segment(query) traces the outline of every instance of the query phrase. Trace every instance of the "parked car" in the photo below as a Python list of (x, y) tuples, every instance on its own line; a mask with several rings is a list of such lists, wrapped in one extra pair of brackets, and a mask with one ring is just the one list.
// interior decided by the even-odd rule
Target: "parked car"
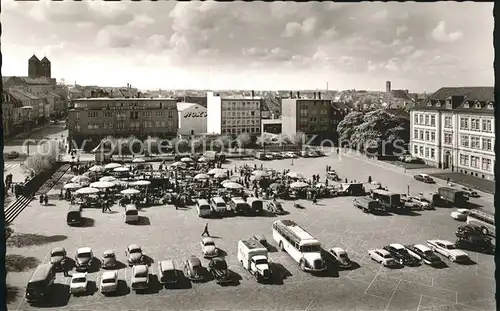
[(138, 245), (136, 244), (132, 244), (127, 247), (126, 254), (129, 266), (140, 265), (144, 264), (144, 256), (142, 252), (142, 248)]
[(343, 268), (347, 269), (352, 267), (352, 262), (349, 257), (347, 253), (341, 248), (339, 247), (329, 248), (325, 257), (329, 259), (331, 262), (340, 267)]
[(470, 188), (464, 187), (462, 187), (462, 190), (465, 192), (463, 193), (469, 197), (471, 197), (476, 198), (481, 196), (477, 193), (477, 192)]
[(272, 155), (274, 159), (283, 159), (283, 155), (281, 153), (277, 152), (272, 152), (271, 155)]
[(74, 295), (81, 294), (83, 294), (87, 292), (88, 284), (87, 273), (85, 272), (83, 273), (74, 273), (71, 280), (70, 287), (70, 293)]
[(406, 248), (402, 245), (397, 243), (393, 243), (384, 247), (384, 250), (388, 251), (394, 259), (398, 261), (401, 265), (414, 266), (419, 265), (419, 261), (415, 257), (410, 255)]
[(407, 245), (405, 246), (408, 251), (408, 253), (412, 256), (428, 265), (434, 266), (438, 266), (443, 265), (441, 258), (434, 254), (434, 252), (427, 246), (420, 244), (410, 244), (412, 245)]
[(285, 212), (283, 208), (281, 203), (276, 201), (272, 201), (268, 203), (266, 207), (268, 211), (277, 215), (281, 215), (285, 214)]
[(229, 272), (227, 263), (224, 258), (218, 257), (216, 257), (211, 259), (208, 265), (209, 271), (212, 275), (218, 284), (223, 284), (228, 283), (232, 281), (231, 276)]
[(468, 254), (458, 249), (456, 249), (455, 244), (449, 241), (445, 240), (427, 240), (427, 244), (432, 251), (439, 253), (444, 256), (448, 258), (451, 262), (463, 262), (469, 260)]
[(287, 157), (290, 158), (298, 158), (298, 155), (293, 152), (286, 152)]
[(420, 208), (424, 210), (428, 210), (433, 209), (432, 203), (428, 200), (426, 198), (419, 196), (417, 196), (413, 197), (412, 195), (411, 200), (413, 202), (414, 202), (419, 205)]
[(117, 271), (106, 271), (102, 274), (100, 284), (100, 290), (103, 295), (106, 295), (117, 291), (118, 287), (118, 276)]
[(60, 269), (61, 268), (65, 265), (67, 259), (67, 255), (66, 250), (62, 247), (56, 247), (51, 250), (50, 257), (50, 263), (56, 266), (56, 268)]
[(490, 254), (494, 253), (495, 246), (493, 245), (491, 237), (484, 235), (480, 227), (475, 225), (468, 225), (459, 226), (455, 234), (457, 238), (455, 245), (457, 248), (469, 250), (482, 252)]
[(455, 211), (450, 214), (450, 216), (456, 220), (461, 221), (466, 221), (467, 219), (467, 215), (459, 211)]
[(272, 154), (265, 154), (264, 159), (267, 160), (273, 160), (274, 158)]
[(149, 269), (147, 265), (140, 264), (138, 265), (134, 265), (132, 269), (131, 286), (132, 289), (136, 291), (142, 290), (146, 290), (149, 286), (150, 279), (149, 276)]
[(218, 255), (218, 250), (213, 239), (210, 237), (204, 237), (200, 243), (202, 249), (202, 253), (205, 258), (210, 258), (217, 257)]
[(76, 270), (79, 271), (86, 271), (91, 267), (94, 258), (92, 250), (90, 247), (83, 247), (78, 249), (75, 256), (75, 260)]
[(14, 159), (19, 157), (20, 156), (19, 152), (15, 151), (11, 151), (7, 156), (8, 159)]
[(398, 264), (394, 258), (393, 258), (389, 252), (383, 249), (372, 249), (374, 250), (369, 250), (368, 253), (371, 259), (382, 264), (383, 266), (390, 267), (398, 265)]
[(185, 276), (190, 280), (195, 282), (199, 281), (203, 281), (204, 278), (203, 273), (203, 267), (201, 262), (197, 257), (193, 256), (189, 257), (184, 263), (183, 271)]
[(113, 250), (105, 250), (103, 254), (103, 260), (102, 267), (106, 269), (111, 269), (115, 267), (116, 265), (116, 256)]
[(435, 181), (427, 174), (416, 174), (418, 175), (414, 175), (414, 179), (418, 181), (421, 181), (425, 183), (435, 183)]

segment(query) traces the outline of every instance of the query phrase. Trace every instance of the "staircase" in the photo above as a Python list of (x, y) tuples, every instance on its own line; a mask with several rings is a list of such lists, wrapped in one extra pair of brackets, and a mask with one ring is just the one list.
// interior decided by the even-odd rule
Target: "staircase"
[(57, 183), (64, 175), (70, 168), (70, 164), (64, 164), (43, 184), (36, 192), (37, 195), (43, 194), (47, 194)]

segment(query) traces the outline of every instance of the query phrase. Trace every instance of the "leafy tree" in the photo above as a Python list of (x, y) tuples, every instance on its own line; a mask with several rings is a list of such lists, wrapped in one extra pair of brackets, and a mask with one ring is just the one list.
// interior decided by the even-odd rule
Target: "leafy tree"
[(57, 158), (51, 155), (33, 154), (26, 159), (21, 165), (23, 172), (28, 173), (32, 173), (36, 175), (51, 169)]
[(245, 132), (242, 133), (237, 136), (237, 140), (239, 144), (239, 146), (244, 148), (244, 150), (249, 146), (251, 142), (251, 138), (249, 134)]
[(225, 148), (229, 148), (233, 147), (231, 146), (233, 141), (232, 137), (228, 135), (223, 135), (219, 137), (218, 136), (218, 140), (220, 140), (223, 144)]
[(337, 127), (337, 131), (339, 138), (339, 142), (351, 142), (352, 135), (355, 131), (356, 127), (363, 123), (363, 113), (354, 111), (350, 113), (339, 123)]
[(296, 145), (297, 145), (299, 149), (301, 149), (306, 139), (306, 137), (305, 133), (298, 131), (292, 138), (292, 142)]

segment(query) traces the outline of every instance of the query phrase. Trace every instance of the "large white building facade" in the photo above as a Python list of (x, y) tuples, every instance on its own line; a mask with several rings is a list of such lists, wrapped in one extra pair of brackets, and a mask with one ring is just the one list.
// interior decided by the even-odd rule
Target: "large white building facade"
[(410, 145), (410, 151), (412, 155), (421, 158), (428, 164), (444, 169), (471, 175), (490, 180), (494, 180), (494, 168), (495, 162), (494, 143), (495, 139), (494, 124), (494, 108), (495, 104), (493, 87), (459, 87), (457, 88), (441, 88), (427, 100), (415, 106), (410, 113), (411, 130)]
[(178, 134), (183, 135), (196, 135), (203, 134), (207, 132), (207, 109), (201, 105), (193, 103), (181, 102), (177, 103), (178, 117)]
[(213, 94), (213, 92), (207, 92), (207, 134), (224, 134), (236, 136), (242, 133), (247, 133), (252, 136), (260, 135), (261, 127), (261, 98), (253, 96), (250, 97), (238, 96), (223, 97)]

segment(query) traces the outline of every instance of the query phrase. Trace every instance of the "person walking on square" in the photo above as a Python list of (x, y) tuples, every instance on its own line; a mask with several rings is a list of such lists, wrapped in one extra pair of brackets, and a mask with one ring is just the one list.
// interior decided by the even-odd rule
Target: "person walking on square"
[(48, 204), (48, 196), (46, 193), (44, 197), (44, 202), (47, 207)]
[(210, 237), (210, 235), (208, 229), (208, 222), (206, 222), (204, 228), (204, 230), (201, 236), (205, 236), (205, 235), (209, 237)]

